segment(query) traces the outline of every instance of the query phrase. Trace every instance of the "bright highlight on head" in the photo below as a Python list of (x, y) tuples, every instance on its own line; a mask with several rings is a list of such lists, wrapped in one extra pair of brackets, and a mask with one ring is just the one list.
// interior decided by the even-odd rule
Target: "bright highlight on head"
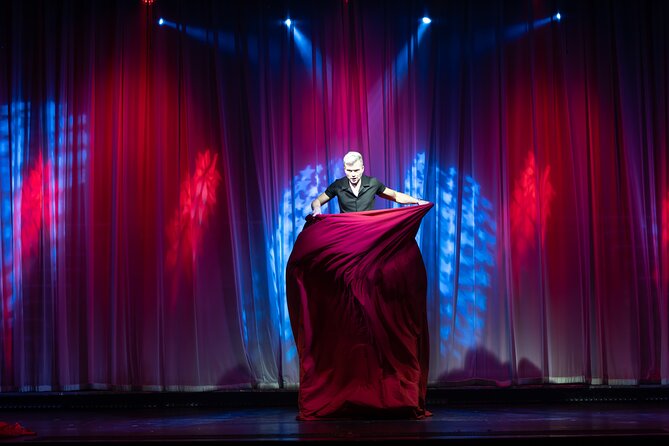
[(352, 165), (359, 161), (362, 163), (362, 155), (358, 152), (354, 151), (350, 151), (343, 157), (343, 161), (345, 165)]

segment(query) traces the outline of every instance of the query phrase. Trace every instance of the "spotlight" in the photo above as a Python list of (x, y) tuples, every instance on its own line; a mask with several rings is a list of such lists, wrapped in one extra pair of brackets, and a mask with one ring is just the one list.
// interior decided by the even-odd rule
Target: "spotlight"
[(561, 16), (560, 12), (557, 12), (556, 16), (555, 14), (555, 18), (558, 22), (559, 21), (561, 20)]
[(171, 21), (162, 17), (160, 17), (157, 21), (158, 25), (161, 27), (171, 28), (175, 29), (180, 30), (182, 29), (181, 25)]
[(427, 24), (431, 23), (431, 19), (428, 17), (426, 16), (422, 18), (422, 22), (423, 24)]
[(284, 22), (285, 25), (290, 28), (290, 27), (292, 23), (291, 19), (289, 18), (287, 18)]

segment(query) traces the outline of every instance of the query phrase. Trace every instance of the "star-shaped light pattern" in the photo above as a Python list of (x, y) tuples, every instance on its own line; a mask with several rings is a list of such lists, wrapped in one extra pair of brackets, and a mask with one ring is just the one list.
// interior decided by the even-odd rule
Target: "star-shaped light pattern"
[(181, 181), (179, 206), (167, 227), (168, 245), (168, 252), (166, 258), (167, 269), (173, 270), (176, 266), (179, 259), (195, 262), (201, 247), (202, 232), (217, 200), (216, 191), (221, 179), (216, 166), (218, 154), (212, 154), (208, 149), (196, 156), (195, 170), (192, 176), (188, 175)]
[[(447, 367), (460, 366), (468, 349), (476, 345), (480, 340), (484, 325), (489, 296), (491, 290), (496, 246), (496, 223), (492, 216), (492, 203), (481, 195), (480, 185), (470, 176), (465, 176), (461, 182), (456, 169), (452, 167), (445, 171), (437, 169), (438, 186), (438, 219), (437, 224), (439, 287), (439, 352), (440, 360), (445, 361)], [(462, 187), (462, 202), (458, 204), (458, 187)]]
[[(510, 212), (513, 253), (520, 262), (528, 252), (535, 247), (535, 237), (537, 225), (540, 225), (541, 244), (544, 243), (548, 219), (550, 215), (550, 206), (555, 193), (550, 180), (550, 166), (545, 167), (542, 173), (538, 173), (534, 153), (529, 151), (526, 159), (525, 166), (519, 178), (515, 181)], [(537, 182), (539, 182), (539, 191), (537, 191)]]
[[(21, 243), (20, 248), (23, 259), (34, 258), (37, 254), (37, 249), (41, 230), (44, 222), (46, 228), (50, 227), (50, 216), (48, 204), (52, 202), (50, 191), (51, 179), (53, 172), (53, 167), (50, 161), (44, 166), (41, 150), (37, 159), (25, 177), (22, 187), (16, 197), (20, 199), (20, 204), (16, 203), (15, 208), (20, 209), (21, 221)], [(48, 195), (45, 201), (45, 190)], [(43, 208), (47, 203), (47, 209)]]

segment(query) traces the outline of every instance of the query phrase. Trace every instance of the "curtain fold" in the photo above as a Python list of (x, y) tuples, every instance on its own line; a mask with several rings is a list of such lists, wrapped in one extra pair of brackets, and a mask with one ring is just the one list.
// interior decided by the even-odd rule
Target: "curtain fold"
[[(363, 153), (366, 171), (389, 187), (435, 203), (416, 236), (427, 271), (427, 310), (430, 354), (428, 383), (433, 386), (557, 384), (628, 385), (669, 383), (669, 39), (669, 8), (662, 2), (535, 1), (417, 2), (388, 1), (244, 2), (157, 0), (149, 6), (141, 1), (11, 0), (0, 3), (0, 390), (9, 391), (104, 389), (123, 390), (194, 390), (299, 387), (299, 365), (286, 302), (285, 266), (313, 199), (343, 173), (342, 156), (350, 149)], [(329, 202), (325, 212), (338, 213), (337, 202)], [(398, 206), (379, 199), (378, 210)]]

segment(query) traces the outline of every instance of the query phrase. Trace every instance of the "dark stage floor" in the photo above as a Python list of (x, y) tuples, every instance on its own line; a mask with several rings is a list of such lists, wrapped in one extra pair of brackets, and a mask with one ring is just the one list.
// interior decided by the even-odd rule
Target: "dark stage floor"
[(0, 422), (17, 423), (32, 431), (35, 435), (0, 439), (0, 443), (114, 444), (136, 442), (179, 443), (263, 443), (297, 441), (302, 443), (341, 440), (406, 442), (439, 442), (451, 444), (488, 444), (502, 440), (520, 444), (565, 444), (570, 441), (614, 440), (615, 444), (662, 443), (669, 441), (669, 406), (666, 389), (646, 389), (640, 392), (631, 389), (627, 392), (582, 391), (578, 394), (552, 393), (541, 390), (524, 394), (522, 399), (511, 390), (505, 393), (469, 391), (447, 392), (432, 391), (428, 396), (433, 417), (423, 420), (351, 420), (298, 422), (296, 418), (295, 392), (250, 392), (194, 394), (119, 394), (91, 393), (38, 395), (0, 395)]

